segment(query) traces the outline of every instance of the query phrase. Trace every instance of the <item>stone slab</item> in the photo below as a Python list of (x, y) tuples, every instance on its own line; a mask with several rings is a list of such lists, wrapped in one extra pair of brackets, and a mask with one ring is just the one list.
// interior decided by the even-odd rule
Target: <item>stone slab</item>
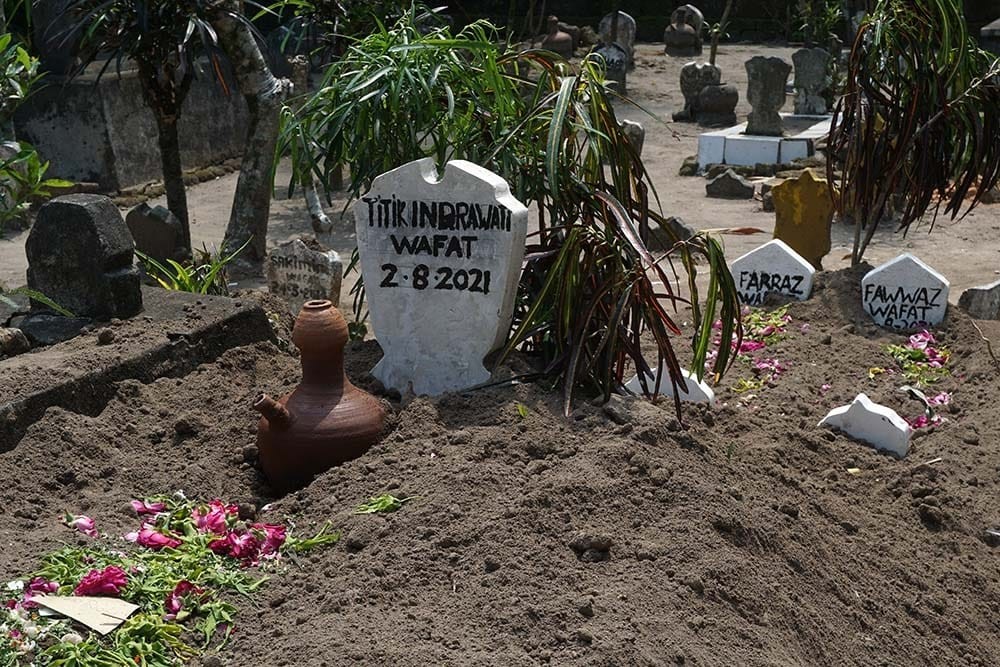
[[(688, 370), (682, 368), (681, 372), (685, 380), (687, 391), (679, 387), (680, 391), (679, 397), (682, 402), (705, 403), (714, 404), (714, 392), (706, 382), (700, 381)], [(674, 397), (673, 386), (669, 379), (669, 371), (665, 365), (660, 368), (660, 381), (659, 394), (668, 397)], [(625, 384), (626, 389), (638, 395), (644, 394), (638, 373), (633, 378)], [(656, 375), (647, 375), (647, 386), (651, 392), (655, 389)]]
[(39, 419), (48, 407), (57, 406), (80, 414), (98, 415), (116, 392), (114, 383), (127, 379), (151, 382), (157, 378), (185, 375), (201, 364), (211, 362), (226, 350), (260, 341), (273, 340), (274, 335), (264, 309), (255, 302), (218, 296), (208, 296), (143, 287), (144, 315), (114, 325), (116, 343), (98, 346), (96, 334), (83, 335), (63, 343), (0, 361), (0, 453), (14, 448), (30, 425)]
[(766, 243), (734, 260), (729, 266), (736, 284), (741, 300), (744, 304), (754, 306), (761, 305), (768, 294), (779, 294), (801, 300), (808, 299), (811, 294), (815, 269), (783, 241), (776, 239)]
[(354, 206), (359, 251), (372, 325), (385, 355), (372, 372), (386, 387), (432, 395), (464, 389), (487, 381), (491, 374), (484, 368), (483, 359), (507, 339), (525, 247), (528, 210), (511, 195), (506, 180), (468, 161), (450, 161), (439, 178), (433, 159), (426, 158), (406, 164), (376, 178), (370, 190)]
[(974, 318), (986, 320), (1000, 320), (1000, 280), (990, 284), (967, 289), (961, 294), (958, 305)]
[(701, 169), (707, 168), (708, 165), (715, 164), (721, 164), (725, 162), (725, 153), (726, 139), (725, 135), (718, 131), (714, 132), (704, 133), (699, 136), (698, 149), (698, 164)]
[(889, 407), (874, 403), (863, 393), (859, 393), (851, 404), (832, 409), (819, 423), (819, 426), (832, 428), (841, 431), (851, 437), (871, 445), (881, 451), (887, 451), (902, 459), (909, 451), (911, 428), (907, 422)]
[(932, 326), (941, 323), (946, 314), (950, 283), (945, 277), (911, 254), (904, 253), (867, 273), (862, 280), (862, 300), (864, 309), (880, 327), (903, 330)]
[(343, 264), (338, 254), (333, 250), (323, 250), (308, 246), (302, 239), (292, 239), (269, 252), (266, 264), (269, 291), (283, 299), (288, 304), (290, 312), (297, 314), (307, 300), (330, 300), (334, 306), (339, 307), (343, 272)]
[[(817, 140), (828, 135), (832, 116), (806, 116), (791, 114), (781, 114), (783, 124), (786, 129), (786, 137), (770, 137), (746, 135), (746, 123), (727, 128), (699, 134), (699, 168), (703, 170), (709, 165), (724, 162), (731, 165), (750, 166), (763, 163), (770, 164), (787, 164), (796, 159), (806, 158), (815, 154), (815, 144)], [(721, 151), (722, 159), (718, 159)]]

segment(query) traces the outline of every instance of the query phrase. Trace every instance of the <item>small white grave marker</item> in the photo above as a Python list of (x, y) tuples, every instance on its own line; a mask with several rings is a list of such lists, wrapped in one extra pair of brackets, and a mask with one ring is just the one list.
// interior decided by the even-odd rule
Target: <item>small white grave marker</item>
[[(680, 400), (686, 402), (714, 404), (714, 392), (708, 384), (703, 381), (699, 381), (691, 372), (685, 369), (680, 369), (687, 385), (687, 391), (680, 389)], [(660, 395), (673, 398), (673, 387), (670, 381), (667, 366), (661, 366)], [(642, 395), (643, 389), (638, 374), (625, 384), (626, 388), (636, 394)], [(648, 389), (654, 391), (656, 380), (655, 374), (646, 376)]]
[(900, 458), (905, 457), (909, 449), (910, 438), (912, 430), (908, 423), (891, 408), (872, 402), (864, 393), (859, 393), (851, 404), (833, 409), (819, 422), (819, 426), (827, 426), (841, 431), (853, 438), (867, 443), (879, 450), (892, 452)]
[(268, 289), (271, 293), (280, 296), (287, 302), (292, 313), (297, 314), (307, 300), (330, 300), (335, 306), (339, 306), (343, 267), (339, 254), (332, 250), (322, 251), (308, 247), (301, 239), (295, 239), (279, 246), (269, 253), (267, 263)]
[(503, 343), (509, 330), (525, 247), (527, 209), (511, 195), (508, 184), (499, 176), (468, 161), (450, 161), (439, 179), (433, 159), (427, 158), (403, 165), (374, 179), (371, 190), (355, 204), (354, 211), (362, 272), (374, 331), (385, 355), (372, 372), (385, 386), (405, 392), (411, 383), (414, 393), (432, 395), (459, 390), (487, 381), (491, 375), (483, 366), (484, 357)]
[(732, 262), (730, 268), (742, 302), (747, 305), (761, 305), (768, 293), (782, 294), (801, 300), (808, 299), (811, 293), (815, 268), (781, 240), (775, 239), (745, 254)]
[(923, 262), (909, 253), (905, 253), (867, 273), (862, 280), (862, 298), (864, 308), (879, 326), (895, 329), (910, 329), (938, 324), (945, 318), (949, 291), (949, 282), (945, 277)]

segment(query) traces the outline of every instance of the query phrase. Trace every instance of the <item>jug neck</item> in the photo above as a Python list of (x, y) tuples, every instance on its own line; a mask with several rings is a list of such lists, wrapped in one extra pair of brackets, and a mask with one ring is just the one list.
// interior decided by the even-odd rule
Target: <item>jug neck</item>
[(344, 371), (342, 353), (332, 355), (310, 356), (302, 355), (302, 382), (309, 384), (342, 385), (346, 378)]

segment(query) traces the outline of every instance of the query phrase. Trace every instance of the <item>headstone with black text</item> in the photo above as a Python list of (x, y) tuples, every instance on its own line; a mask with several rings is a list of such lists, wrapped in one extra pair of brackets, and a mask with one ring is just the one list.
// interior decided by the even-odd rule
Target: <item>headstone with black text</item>
[(779, 294), (799, 300), (808, 299), (811, 293), (815, 268), (782, 241), (775, 239), (764, 244), (733, 261), (730, 267), (741, 300), (745, 305), (756, 306), (763, 304), (768, 294)]
[(862, 280), (862, 299), (864, 308), (878, 325), (885, 328), (901, 330), (911, 329), (939, 324), (945, 318), (950, 284), (945, 277), (923, 262), (909, 253), (905, 253), (867, 273)]
[(514, 198), (505, 179), (479, 166), (459, 159), (448, 163), (439, 177), (433, 159), (427, 158), (409, 163), (377, 177), (369, 190), (354, 206), (359, 253), (373, 329), (385, 355), (371, 373), (389, 389), (434, 395), (463, 389), (488, 381), (490, 374), (483, 365), (484, 357), (504, 343), (509, 330), (525, 246), (528, 209)]
[(268, 288), (270, 292), (282, 298), (289, 306), (291, 312), (297, 314), (305, 302), (313, 300), (330, 300), (335, 306), (339, 306), (343, 272), (343, 264), (337, 252), (322, 248), (313, 240), (309, 245), (301, 239), (294, 239), (277, 247), (268, 254), (267, 263)]

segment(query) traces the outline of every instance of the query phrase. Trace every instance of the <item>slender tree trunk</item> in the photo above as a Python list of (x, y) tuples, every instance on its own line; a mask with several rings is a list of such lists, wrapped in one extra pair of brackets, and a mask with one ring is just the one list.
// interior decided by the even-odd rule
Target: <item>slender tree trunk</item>
[(156, 118), (164, 186), (167, 200), (167, 207), (178, 219), (181, 223), (181, 237), (180, 242), (183, 251), (187, 256), (192, 254), (192, 243), (189, 222), (189, 217), (179, 143), (178, 125), (176, 117), (162, 116), (154, 111)]
[(192, 245), (185, 185), (183, 181), (183, 170), (179, 142), (178, 125), (181, 104), (190, 84), (189, 76), (176, 87), (172, 78), (173, 70), (161, 80), (168, 82), (166, 86), (161, 85), (157, 67), (148, 63), (138, 62), (139, 77), (146, 104), (152, 111), (157, 127), (163, 181), (167, 199), (167, 208), (177, 217), (181, 224), (180, 252), (188, 256), (192, 255)]
[(239, 270), (252, 275), (261, 275), (266, 254), (267, 230), (273, 183), (272, 167), (279, 126), (279, 113), (284, 100), (293, 88), (288, 80), (276, 78), (271, 72), (249, 28), (233, 15), (240, 10), (236, 0), (217, 0), (212, 8), (211, 22), (219, 37), (220, 44), (232, 63), (237, 83), (247, 103), (249, 114), (249, 128), (232, 210), (222, 247), (231, 253), (248, 241), (249, 245), (235, 261)]

